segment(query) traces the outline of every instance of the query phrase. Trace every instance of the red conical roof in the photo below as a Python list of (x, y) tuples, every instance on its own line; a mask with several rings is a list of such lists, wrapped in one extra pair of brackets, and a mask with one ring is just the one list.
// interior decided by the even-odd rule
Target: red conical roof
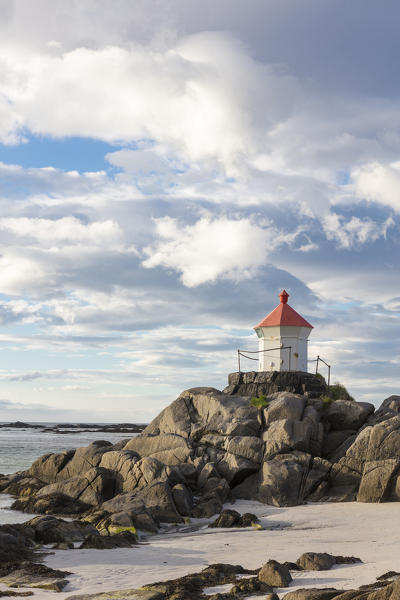
[(284, 289), (280, 294), (280, 304), (259, 323), (254, 329), (261, 327), (284, 326), (292, 326), (312, 328), (314, 327), (309, 323), (290, 306), (286, 303), (289, 296)]

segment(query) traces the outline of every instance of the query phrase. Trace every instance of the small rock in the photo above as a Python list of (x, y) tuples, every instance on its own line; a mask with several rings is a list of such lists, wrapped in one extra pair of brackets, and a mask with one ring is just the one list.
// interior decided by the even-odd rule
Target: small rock
[(268, 585), (275, 587), (287, 587), (292, 580), (290, 573), (287, 567), (274, 560), (269, 560), (261, 569), (258, 575), (259, 580)]
[(330, 600), (335, 597), (340, 595), (343, 591), (332, 588), (319, 589), (317, 588), (302, 588), (295, 591), (287, 593), (283, 596), (282, 600)]
[(237, 526), (243, 528), (248, 527), (252, 527), (259, 523), (259, 519), (258, 518), (255, 514), (249, 513), (244, 513), (240, 518), (238, 522)]
[(254, 593), (261, 592), (263, 593), (268, 592), (272, 592), (272, 588), (268, 585), (261, 581), (256, 577), (251, 578), (245, 578), (238, 581), (230, 590), (230, 594), (247, 595), (253, 595)]
[(90, 548), (95, 549), (105, 549), (124, 548), (128, 548), (133, 546), (137, 544), (137, 540), (136, 536), (132, 533), (128, 531), (125, 531), (115, 535), (110, 536), (88, 535), (80, 546), (79, 549), (86, 549)]
[(308, 552), (301, 555), (297, 561), (297, 564), (304, 570), (314, 570), (318, 571), (331, 569), (336, 563), (336, 558), (332, 555), (325, 553), (320, 553)]
[(238, 526), (238, 522), (241, 517), (240, 513), (234, 510), (227, 509), (222, 511), (215, 521), (209, 524), (209, 528), (226, 528)]

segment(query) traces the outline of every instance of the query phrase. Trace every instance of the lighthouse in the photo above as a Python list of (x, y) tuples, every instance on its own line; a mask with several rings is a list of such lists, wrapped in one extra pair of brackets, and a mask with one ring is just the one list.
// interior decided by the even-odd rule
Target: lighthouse
[(280, 294), (280, 304), (258, 324), (254, 328), (259, 339), (258, 371), (300, 371), (307, 372), (307, 341), (313, 327), (287, 303), (289, 295), (284, 289)]

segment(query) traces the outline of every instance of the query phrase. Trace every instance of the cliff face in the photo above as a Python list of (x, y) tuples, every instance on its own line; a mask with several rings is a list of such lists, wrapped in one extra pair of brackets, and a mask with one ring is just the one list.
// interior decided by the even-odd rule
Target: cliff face
[(306, 373), (285, 374), (260, 381), (260, 374), (231, 374), (229, 386), (224, 392), (211, 388), (196, 388), (185, 391), (156, 417), (140, 435), (124, 443), (95, 442), (88, 447), (65, 453), (47, 455), (37, 460), (27, 472), (5, 477), (0, 482), (0, 490), (19, 496), (15, 507), (29, 511), (65, 514), (84, 514), (101, 529), (132, 526), (155, 531), (160, 522), (177, 522), (186, 517), (209, 517), (221, 510), (223, 502), (230, 497), (253, 499), (279, 506), (295, 505), (308, 501), (349, 501), (378, 502), (400, 499), (400, 396), (389, 397), (375, 413), (372, 404), (345, 400), (328, 403), (316, 397), (316, 387), (301, 394), (286, 390), (266, 394), (266, 408), (258, 409), (251, 405), (249, 395), (232, 395), (233, 386), (256, 395), (270, 387), (287, 385), (292, 389), (314, 383)]

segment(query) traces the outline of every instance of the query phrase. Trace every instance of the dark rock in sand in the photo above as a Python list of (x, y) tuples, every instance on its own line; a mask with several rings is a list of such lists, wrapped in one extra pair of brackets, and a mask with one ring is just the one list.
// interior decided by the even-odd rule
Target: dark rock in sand
[(287, 587), (291, 582), (293, 580), (287, 567), (274, 560), (269, 560), (261, 569), (258, 574), (258, 579), (264, 583), (273, 587)]
[(135, 535), (127, 530), (111, 536), (104, 536), (91, 534), (86, 537), (80, 546), (81, 549), (104, 549), (125, 548), (129, 548), (137, 544), (137, 539)]
[(332, 568), (336, 563), (336, 557), (327, 553), (320, 553), (308, 552), (301, 555), (297, 561), (297, 564), (304, 570), (328, 570)]
[(65, 571), (55, 570), (41, 564), (35, 564), (31, 563), (20, 567), (12, 571), (7, 575), (0, 578), (0, 582), (13, 588), (26, 587), (48, 590), (59, 592), (63, 590), (69, 581), (64, 578), (71, 574)]
[(329, 570), (336, 564), (353, 564), (362, 562), (360, 559), (352, 556), (349, 557), (345, 556), (336, 556), (326, 553), (307, 552), (301, 555), (296, 564), (303, 570)]
[(221, 512), (221, 513), (215, 521), (209, 524), (209, 527), (214, 528), (222, 528), (237, 527), (239, 528), (250, 527), (259, 522), (257, 516), (251, 513), (246, 513), (242, 515), (236, 511), (231, 509), (227, 509)]
[(284, 595), (282, 600), (330, 600), (339, 596), (343, 592), (334, 588), (316, 589), (318, 588), (302, 588), (295, 591), (288, 593)]
[(237, 598), (249, 595), (261, 594), (272, 592), (272, 587), (261, 581), (260, 581), (258, 577), (252, 578), (247, 578), (239, 580), (230, 590), (229, 594), (233, 595), (237, 594)]
[(234, 510), (227, 509), (222, 511), (216, 520), (208, 525), (208, 527), (213, 528), (224, 528), (235, 527), (239, 521), (241, 514)]
[(255, 514), (251, 513), (244, 513), (240, 518), (238, 522), (237, 526), (243, 528), (251, 527), (259, 523), (259, 519), (258, 518)]
[(82, 541), (87, 535), (100, 535), (95, 527), (89, 523), (82, 521), (67, 521), (48, 515), (35, 517), (23, 524), (24, 531), (33, 538), (35, 542), (42, 544), (47, 544), (56, 543)]

